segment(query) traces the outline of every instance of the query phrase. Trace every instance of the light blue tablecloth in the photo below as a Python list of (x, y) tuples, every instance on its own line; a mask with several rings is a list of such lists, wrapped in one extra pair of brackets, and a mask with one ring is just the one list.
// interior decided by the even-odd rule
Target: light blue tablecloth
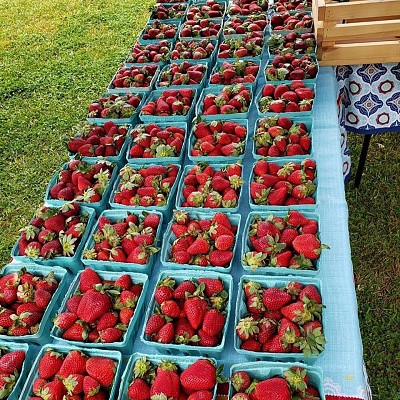
[[(327, 306), (324, 312), (324, 331), (328, 343), (315, 364), (323, 369), (325, 379), (324, 383), (326, 394), (368, 399), (368, 392), (363, 367), (362, 345), (359, 327), (348, 231), (348, 214), (344, 190), (336, 100), (336, 81), (332, 68), (326, 67), (320, 70), (317, 85), (317, 95), (314, 108), (314, 121), (313, 147), (318, 170), (319, 200), (317, 211), (320, 217), (321, 241), (329, 245), (331, 249), (324, 251), (321, 257), (320, 271), (317, 277), (322, 280), (322, 290), (323, 302)], [(236, 353), (233, 347), (234, 323), (234, 313), (232, 313), (229, 325), (227, 343), (220, 359), (225, 366), (224, 371), (227, 375), (232, 364), (247, 361), (244, 357)], [(253, 161), (251, 154), (251, 139), (249, 139), (244, 164), (245, 191), (240, 208), (243, 224), (249, 212), (247, 184)], [(243, 272), (240, 262), (241, 252), (240, 242), (235, 257), (232, 272), (234, 283), (234, 293), (232, 307), (234, 311), (237, 297), (237, 285)], [(143, 319), (135, 343), (135, 350), (144, 353), (155, 353), (154, 349), (140, 342), (139, 336), (144, 323)], [(150, 283), (150, 293), (156, 283), (158, 274), (163, 268), (157, 258)], [(257, 117), (255, 107), (251, 111), (249, 122), (250, 136), (254, 133), (254, 124)], [(262, 88), (263, 82), (259, 82), (258, 89)], [(186, 156), (185, 163), (189, 162)]]

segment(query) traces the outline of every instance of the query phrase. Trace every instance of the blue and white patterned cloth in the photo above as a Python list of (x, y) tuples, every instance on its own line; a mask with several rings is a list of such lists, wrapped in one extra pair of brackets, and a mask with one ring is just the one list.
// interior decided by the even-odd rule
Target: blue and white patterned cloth
[(336, 67), (336, 76), (338, 84), (338, 106), (341, 135), (344, 179), (347, 180), (350, 172), (350, 152), (347, 141), (347, 131), (362, 134), (376, 134), (388, 132), (400, 132), (400, 63), (394, 64), (368, 64)]

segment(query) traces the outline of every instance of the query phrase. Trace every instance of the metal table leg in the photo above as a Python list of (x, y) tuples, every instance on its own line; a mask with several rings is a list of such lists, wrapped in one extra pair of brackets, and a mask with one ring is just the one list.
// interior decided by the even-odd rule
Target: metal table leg
[(355, 187), (358, 188), (360, 184), (365, 163), (368, 151), (371, 138), (372, 135), (364, 135), (364, 139), (362, 148), (359, 161), (356, 175), (355, 180)]

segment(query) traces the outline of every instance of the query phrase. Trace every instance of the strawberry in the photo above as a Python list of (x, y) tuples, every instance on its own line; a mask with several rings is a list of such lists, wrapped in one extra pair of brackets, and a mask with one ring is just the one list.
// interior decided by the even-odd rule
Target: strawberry
[(53, 321), (56, 328), (65, 330), (72, 326), (77, 319), (78, 318), (76, 314), (75, 313), (67, 312), (62, 312), (56, 317), (55, 317)]
[(207, 303), (205, 299), (198, 296), (193, 296), (187, 298), (184, 304), (184, 310), (189, 321), (191, 326), (195, 329), (199, 328), (203, 322), (204, 316), (206, 312), (207, 308)]
[(223, 314), (219, 311), (215, 309), (212, 309), (205, 312), (202, 326), (202, 330), (207, 334), (211, 336), (215, 336), (220, 333), (223, 329), (225, 325), (225, 318)]
[(21, 350), (17, 350), (15, 351), (11, 351), (3, 355), (0, 359), (0, 372), (3, 373), (8, 374), (12, 374), (16, 371), (20, 372), (25, 359), (25, 352)]
[(47, 349), (39, 362), (38, 369), (38, 374), (40, 378), (44, 379), (48, 379), (53, 377), (57, 374), (61, 367), (63, 363), (63, 354), (56, 352), (51, 349)]
[(215, 250), (210, 253), (209, 257), (210, 259), (210, 263), (214, 266), (219, 266), (223, 267), (230, 263), (233, 257), (233, 255), (232, 251), (224, 250)]
[[(173, 293), (173, 298), (179, 300), (185, 300), (186, 296), (186, 292), (187, 293), (193, 294), (196, 290), (196, 286), (192, 281), (186, 280), (179, 284), (175, 289)], [(206, 294), (208, 296), (207, 291)]]
[(281, 309), (285, 305), (291, 301), (291, 296), (286, 292), (274, 287), (265, 289), (263, 294), (262, 301), (266, 308), (272, 311), (276, 311)]
[(180, 380), (182, 387), (186, 390), (198, 391), (203, 390), (213, 390), (216, 383), (217, 375), (217, 371), (215, 365), (209, 360), (204, 359), (200, 359), (191, 365), (182, 372), (180, 376)]
[(321, 244), (319, 240), (317, 239), (315, 235), (311, 234), (303, 234), (299, 235), (294, 239), (292, 244), (294, 249), (300, 254), (304, 256), (309, 259), (314, 260), (318, 258), (321, 252), (321, 249), (328, 248), (328, 246)]
[(51, 400), (62, 400), (65, 394), (67, 393), (63, 383), (59, 380), (56, 379), (52, 381), (47, 383), (43, 386), (43, 387), (41, 391), (41, 395), (44, 398)]
[(304, 302), (304, 296), (305, 296), (310, 300), (312, 300), (319, 304), (323, 303), (322, 302), (322, 299), (320, 294), (317, 288), (313, 285), (307, 285), (300, 291), (299, 295), (299, 299)]
[(108, 295), (104, 294), (92, 289), (83, 295), (77, 310), (77, 316), (84, 321), (89, 323), (93, 322), (100, 317), (105, 313), (110, 310), (112, 306), (111, 301)]
[(140, 378), (135, 378), (129, 385), (127, 394), (129, 399), (134, 400), (148, 400), (150, 397), (150, 388), (146, 382), (146, 381)]
[(66, 340), (77, 341), (82, 342), (86, 340), (88, 336), (88, 329), (85, 323), (79, 320), (78, 320), (72, 324), (68, 329), (66, 329), (62, 335), (62, 338)]
[(174, 339), (175, 331), (174, 326), (172, 322), (167, 322), (167, 323), (163, 325), (160, 329), (157, 334), (157, 342), (162, 343), (166, 344), (171, 343)]
[(254, 394), (258, 399), (264, 399), (289, 400), (292, 398), (289, 386), (285, 379), (278, 377), (274, 377), (259, 382), (255, 385)]
[(198, 280), (199, 284), (204, 284), (205, 287), (204, 292), (207, 297), (211, 297), (215, 294), (220, 293), (224, 288), (223, 282), (219, 279), (209, 278), (199, 278)]
[(233, 373), (230, 379), (231, 382), (236, 392), (243, 392), (249, 387), (251, 383), (251, 379), (248, 373), (244, 371), (238, 371), (234, 373)]
[(98, 381), (100, 385), (106, 388), (110, 387), (113, 383), (116, 370), (117, 362), (109, 358), (104, 357), (100, 356), (94, 356), (87, 359), (86, 365), (86, 370), (89, 375), (90, 376)]

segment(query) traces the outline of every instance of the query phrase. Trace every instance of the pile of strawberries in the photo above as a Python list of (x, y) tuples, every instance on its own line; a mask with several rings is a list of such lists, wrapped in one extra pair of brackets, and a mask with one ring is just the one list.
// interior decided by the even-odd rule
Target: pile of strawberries
[(317, 388), (310, 383), (310, 378), (307, 370), (298, 366), (294, 366), (284, 371), (281, 375), (269, 376), (265, 376), (265, 379), (255, 379), (251, 377), (247, 371), (237, 371), (233, 373), (230, 380), (235, 392), (231, 400), (245, 400), (249, 399), (258, 400), (270, 399), (289, 400), (320, 400), (321, 396)]
[(22, 369), (26, 354), (23, 350), (19, 350), (11, 351), (4, 345), (0, 350), (0, 398), (7, 399), (13, 390), (17, 382)]
[(40, 258), (47, 259), (60, 256), (69, 257), (74, 256), (79, 245), (88, 223), (88, 216), (86, 212), (82, 213), (79, 203), (73, 202), (65, 204), (59, 208), (43, 206), (36, 211), (35, 216), (30, 222), (30, 224), (20, 230), (21, 236), (18, 242), (18, 255), (36, 259)]
[(176, 35), (178, 31), (178, 26), (174, 24), (166, 23), (156, 20), (154, 21), (149, 23), (145, 27), (140, 37), (139, 41), (156, 40), (169, 39), (173, 39)]
[(117, 125), (111, 121), (106, 121), (103, 126), (84, 122), (75, 128), (75, 136), (68, 141), (68, 149), (74, 156), (77, 155), (83, 157), (109, 157), (118, 156), (125, 141), (128, 130), (129, 129), (127, 125)]
[(321, 315), (323, 307), (320, 293), (317, 287), (311, 284), (303, 284), (293, 280), (283, 287), (263, 286), (257, 282), (244, 280), (242, 300), (245, 304), (246, 311), (242, 313), (236, 327), (236, 333), (241, 342), (240, 348), (248, 351), (278, 353), (296, 353), (303, 352), (305, 357), (318, 354), (323, 351), (326, 342), (322, 332)]
[(199, 20), (189, 20), (184, 22), (181, 27), (179, 34), (179, 38), (198, 38), (202, 37), (207, 38), (216, 38), (219, 34), (221, 30), (222, 24), (222, 19), (216, 20), (217, 21), (206, 19), (201, 19)]
[(175, 86), (190, 85), (188, 86), (198, 85), (202, 82), (207, 70), (206, 64), (193, 64), (187, 61), (185, 61), (179, 64), (175, 63), (171, 63), (167, 68), (162, 71), (158, 79), (157, 86), (162, 87)]
[(223, 121), (219, 120), (209, 121), (203, 121), (199, 117), (193, 126), (193, 132), (194, 138), (192, 147), (190, 151), (190, 156), (199, 157), (205, 156), (209, 157), (214, 156), (238, 156), (244, 154), (245, 148), (247, 131), (246, 127), (235, 121)]
[(192, 41), (188, 40), (182, 41), (177, 41), (171, 53), (171, 60), (187, 59), (190, 60), (200, 60), (209, 58), (215, 49), (215, 45), (208, 39), (203, 39)]
[(134, 283), (128, 274), (121, 275), (115, 282), (103, 280), (93, 269), (85, 268), (81, 274), (77, 291), (66, 301), (66, 309), (57, 315), (54, 320), (55, 327), (63, 331), (58, 335), (67, 341), (112, 343), (122, 341), (134, 314), (137, 303), (143, 288), (142, 283)]
[(156, 235), (157, 229), (160, 223), (160, 217), (157, 213), (148, 214), (143, 212), (141, 217), (136, 214), (128, 213), (127, 217), (121, 219), (113, 222), (105, 216), (100, 216), (97, 222), (97, 230), (93, 235), (94, 247), (88, 249), (83, 252), (83, 259), (96, 260), (105, 262), (110, 261), (122, 263), (134, 263), (144, 265), (148, 263), (151, 255), (160, 250), (153, 246), (156, 239)]
[(194, 265), (204, 267), (229, 267), (234, 256), (233, 251), (236, 239), (237, 226), (231, 223), (227, 215), (220, 212), (208, 218), (204, 216), (200, 219), (191, 218), (187, 212), (181, 211), (175, 211), (171, 228), (175, 238), (169, 251), (169, 261), (179, 264), (183, 264)]
[(171, 43), (166, 40), (161, 40), (157, 43), (151, 44), (142, 44), (138, 42), (133, 46), (130, 53), (126, 59), (126, 63), (139, 63), (141, 64), (145, 63), (158, 62), (163, 62), (168, 60), (170, 56), (170, 49)]
[(234, 0), (230, 5), (227, 13), (231, 16), (240, 15), (242, 16), (263, 14), (264, 12), (268, 11), (269, 5), (267, 0)]
[(140, 168), (127, 165), (122, 168), (119, 174), (120, 180), (114, 195), (113, 202), (127, 206), (140, 206), (142, 207), (157, 206), (161, 207), (167, 205), (170, 192), (176, 180), (179, 170), (179, 166), (170, 164), (172, 165), (158, 165), (144, 166)]
[(310, 54), (315, 52), (316, 44), (316, 39), (314, 33), (304, 33), (300, 34), (296, 32), (292, 31), (286, 35), (272, 33), (268, 41), (269, 52), (271, 55), (275, 54), (279, 55), (283, 55), (287, 53), (302, 54)]
[(242, 175), (242, 166), (239, 164), (231, 164), (221, 167), (214, 167), (206, 163), (198, 163), (189, 170), (183, 180), (183, 186), (181, 189), (183, 198), (183, 202), (179, 205), (182, 207), (223, 208), (234, 208), (238, 206), (239, 196), (241, 188), (243, 184)]
[(254, 137), (254, 145), (256, 154), (264, 157), (268, 156), (273, 157), (292, 156), (305, 155), (310, 153), (311, 147), (311, 140), (310, 133), (303, 122), (296, 122), (286, 117), (281, 117), (275, 116), (273, 117), (266, 117), (262, 118), (257, 121), (257, 126)]
[(105, 95), (98, 99), (98, 101), (94, 102), (89, 105), (89, 109), (88, 118), (115, 119), (120, 119), (131, 118), (134, 114), (142, 99), (142, 96), (139, 94), (128, 93), (126, 94), (113, 94)]
[(316, 164), (314, 160), (308, 158), (298, 163), (289, 162), (282, 166), (278, 164), (261, 159), (254, 164), (253, 171), (253, 180), (250, 184), (250, 196), (253, 203), (258, 205), (287, 206), (313, 204), (317, 203), (313, 196), (316, 191), (317, 185), (313, 182), (316, 177)]
[(119, 69), (115, 75), (110, 85), (111, 88), (149, 88), (151, 85), (153, 79), (157, 73), (158, 67), (156, 64), (149, 64), (142, 66), (124, 66)]
[(223, 330), (226, 322), (226, 308), (229, 301), (229, 295), (224, 284), (220, 279), (212, 278), (202, 278), (187, 280), (178, 283), (171, 277), (167, 276), (157, 284), (154, 294), (155, 305), (151, 315), (146, 323), (144, 332), (146, 339), (164, 344), (182, 344), (206, 347), (215, 347), (221, 343)]
[(187, 115), (191, 109), (192, 104), (195, 98), (196, 93), (194, 89), (178, 89), (177, 90), (169, 89), (165, 90), (160, 93), (159, 97), (153, 100), (149, 101), (141, 108), (140, 115), (150, 115), (166, 117), (165, 116)]
[(306, 217), (298, 211), (290, 210), (286, 216), (282, 217), (272, 214), (263, 218), (257, 215), (252, 216), (248, 234), (248, 240), (250, 251), (243, 254), (243, 263), (255, 270), (259, 267), (267, 266), (296, 269), (316, 269), (316, 263), (323, 249), (330, 248), (326, 245), (321, 243), (318, 237), (318, 221)]
[(204, 19), (219, 19), (223, 17), (225, 12), (225, 4), (214, 0), (207, 0), (203, 5), (202, 3), (193, 5), (190, 7), (186, 15), (186, 20), (194, 20), (196, 21)]
[(281, 13), (276, 13), (271, 16), (271, 20), (270, 24), (273, 31), (288, 30), (311, 30), (313, 27), (313, 18), (310, 13), (302, 11), (292, 14), (288, 11)]
[(91, 164), (81, 160), (70, 160), (66, 166), (66, 168), (61, 170), (57, 178), (57, 182), (49, 189), (49, 198), (70, 201), (74, 200), (86, 203), (95, 203), (101, 201), (104, 193), (109, 186), (112, 173), (115, 166), (110, 162), (101, 160)]
[(264, 113), (269, 113), (306, 112), (311, 111), (315, 94), (313, 87), (306, 87), (302, 80), (290, 81), (290, 84), (281, 84), (277, 85), (269, 84), (264, 85), (262, 89), (262, 96), (259, 100), (258, 104), (259, 112)]
[(207, 115), (228, 114), (245, 113), (249, 110), (252, 100), (252, 91), (243, 84), (240, 83), (235, 85), (225, 86), (215, 91), (218, 93), (208, 93), (201, 99), (202, 109), (202, 114)]
[(304, 55), (298, 58), (291, 53), (287, 53), (284, 55), (278, 55), (273, 58), (273, 60), (269, 62), (265, 71), (265, 76), (268, 81), (285, 80), (292, 80), (315, 79), (318, 72), (318, 65), (316, 59), (308, 55)]
[(240, 83), (255, 83), (259, 70), (259, 64), (252, 61), (243, 60), (239, 60), (230, 62), (225, 61), (221, 64), (216, 66), (210, 78), (210, 84), (229, 85)]
[(38, 330), (45, 311), (60, 283), (55, 279), (53, 271), (46, 276), (38, 275), (28, 272), (26, 268), (21, 268), (21, 270), (5, 275), (0, 278), (0, 303), (1, 307), (0, 318), (0, 331), (2, 335), (17, 336), (34, 335)]
[(223, 30), (223, 35), (235, 35), (239, 34), (243, 35), (250, 32), (254, 36), (258, 36), (262, 37), (266, 28), (268, 24), (267, 20), (265, 15), (259, 14), (261, 15), (250, 15), (243, 19), (239, 17), (232, 17), (225, 22)]
[(284, 12), (288, 11), (301, 10), (305, 9), (310, 10), (312, 6), (312, 0), (276, 0), (273, 5), (274, 8), (276, 12)]
[(256, 37), (251, 34), (246, 34), (244, 37), (232, 39), (224, 39), (221, 43), (219, 47), (218, 58), (235, 58), (252, 57), (256, 57), (260, 56), (263, 50), (264, 42), (264, 38)]
[(217, 383), (217, 379), (220, 372), (211, 360), (205, 359), (199, 359), (184, 369), (169, 359), (159, 361), (157, 365), (144, 357), (136, 360), (133, 369), (133, 376), (126, 394), (128, 399), (135, 400), (165, 399), (174, 400), (182, 399), (195, 400), (212, 400), (214, 388)]
[(129, 150), (129, 157), (133, 159), (140, 158), (152, 158), (173, 157), (177, 157), (180, 155), (184, 142), (186, 133), (184, 128), (178, 127), (173, 125), (165, 127), (161, 127), (155, 123), (151, 123), (144, 125), (136, 125), (131, 134), (133, 140), (131, 148)]
[(173, 4), (170, 6), (166, 6), (162, 4), (155, 4), (151, 9), (150, 19), (164, 20), (173, 19), (179, 19), (183, 18), (187, 9), (187, 4)]
[(66, 354), (48, 347), (42, 354), (38, 364), (37, 376), (32, 385), (30, 399), (43, 399), (60, 400), (66, 398), (80, 400), (86, 399), (101, 400), (108, 400), (113, 385), (118, 362), (110, 358), (102, 356), (89, 356), (79, 350), (71, 350)]

